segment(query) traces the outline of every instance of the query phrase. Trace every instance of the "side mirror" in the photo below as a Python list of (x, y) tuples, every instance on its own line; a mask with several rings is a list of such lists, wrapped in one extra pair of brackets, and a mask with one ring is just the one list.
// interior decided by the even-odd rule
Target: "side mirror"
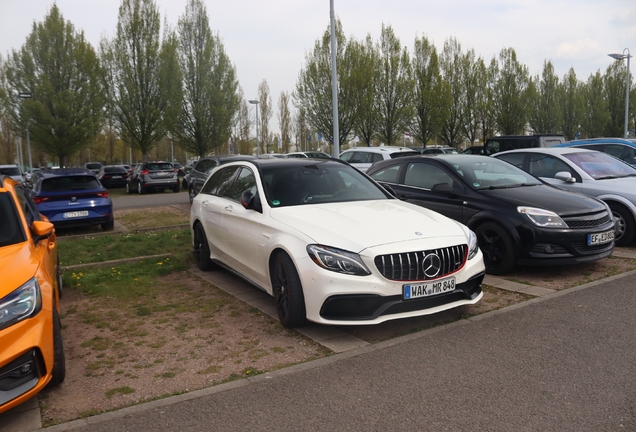
[(245, 209), (252, 210), (262, 213), (262, 206), (258, 194), (254, 194), (248, 189), (243, 192), (240, 200), (241, 204)]
[(449, 195), (453, 195), (455, 192), (452, 186), (447, 183), (438, 183), (440, 184), (436, 184), (432, 187), (431, 191), (435, 193), (439, 193)]
[(49, 236), (53, 233), (54, 229), (54, 225), (50, 222), (46, 221), (33, 221), (32, 227), (33, 233), (36, 241)]
[(557, 179), (563, 181), (567, 183), (576, 183), (576, 178), (572, 177), (570, 173), (565, 171), (560, 171), (562, 172), (557, 172), (555, 175), (555, 179)]

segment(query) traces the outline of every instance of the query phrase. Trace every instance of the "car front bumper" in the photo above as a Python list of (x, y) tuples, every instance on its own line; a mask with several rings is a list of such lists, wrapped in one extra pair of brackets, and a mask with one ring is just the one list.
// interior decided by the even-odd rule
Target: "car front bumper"
[(44, 388), (52, 378), (51, 372), (53, 368), (54, 356), (52, 311), (43, 308), (35, 317), (26, 319), (0, 331), (0, 345), (2, 349), (0, 353), (0, 413), (8, 410), (30, 399)]

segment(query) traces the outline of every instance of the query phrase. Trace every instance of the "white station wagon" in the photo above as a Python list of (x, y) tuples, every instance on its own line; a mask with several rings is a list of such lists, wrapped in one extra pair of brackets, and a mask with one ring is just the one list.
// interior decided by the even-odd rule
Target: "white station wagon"
[(229, 269), (274, 297), (280, 321), (287, 327), (301, 326), (308, 320), (316, 323), (345, 325), (375, 324), (394, 319), (424, 315), (478, 302), (482, 296), (481, 284), (484, 276), (483, 257), (473, 232), (463, 225), (432, 211), (396, 199), (385, 189), (344, 162), (334, 159), (257, 159), (230, 163), (216, 168), (194, 200), (191, 210), (191, 224), (194, 252), (199, 268), (211, 271), (217, 264)]

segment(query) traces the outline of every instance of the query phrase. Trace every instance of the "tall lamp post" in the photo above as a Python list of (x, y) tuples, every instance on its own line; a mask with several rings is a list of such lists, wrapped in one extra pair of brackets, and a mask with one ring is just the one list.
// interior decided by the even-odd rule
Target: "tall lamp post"
[[(624, 138), (628, 138), (628, 121), (629, 103), (630, 81), (630, 58), (632, 57), (628, 48), (625, 48), (622, 54), (615, 53), (607, 54), (616, 60), (620, 60), (627, 59), (626, 87), (625, 115), (624, 128)], [(627, 52), (627, 54), (624, 53)]]
[[(29, 122), (27, 119), (27, 144), (28, 150), (29, 166), (29, 170), (31, 176), (33, 172), (31, 149), (30, 143), (29, 126)], [(21, 92), (18, 94), (19, 98), (23, 100), (32, 98), (32, 94), (29, 92)]]
[(256, 108), (256, 143), (257, 145), (256, 154), (258, 157), (260, 152), (259, 147), (259, 124), (258, 107), (259, 101), (257, 100), (249, 100), (249, 103), (254, 104)]

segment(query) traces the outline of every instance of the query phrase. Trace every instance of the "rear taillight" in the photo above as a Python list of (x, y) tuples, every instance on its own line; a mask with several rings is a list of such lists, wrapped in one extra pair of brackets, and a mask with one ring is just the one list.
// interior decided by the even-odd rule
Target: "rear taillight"
[(141, 171), (141, 174), (145, 175), (149, 173), (149, 170), (147, 169), (145, 169)]
[(109, 197), (109, 192), (101, 192), (96, 194), (98, 197), (107, 198)]
[(111, 177), (110, 175), (105, 175), (101, 178), (107, 179)]
[(178, 169), (175, 168), (174, 171), (176, 174), (178, 171)]
[(34, 197), (33, 200), (35, 204), (39, 204), (41, 203), (49, 200), (49, 198), (45, 197)]

